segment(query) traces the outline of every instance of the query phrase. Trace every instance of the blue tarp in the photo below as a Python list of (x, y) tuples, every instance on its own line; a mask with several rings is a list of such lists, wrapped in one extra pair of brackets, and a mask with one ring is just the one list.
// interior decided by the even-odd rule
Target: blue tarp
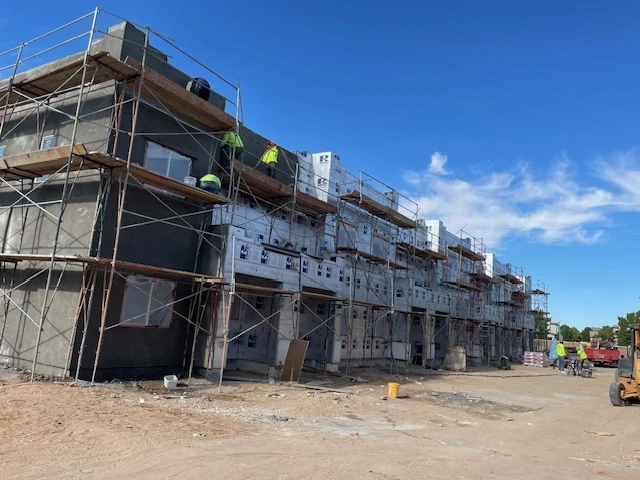
[(549, 355), (549, 360), (554, 360), (558, 359), (557, 350), (556, 351), (557, 345), (557, 339), (553, 337)]

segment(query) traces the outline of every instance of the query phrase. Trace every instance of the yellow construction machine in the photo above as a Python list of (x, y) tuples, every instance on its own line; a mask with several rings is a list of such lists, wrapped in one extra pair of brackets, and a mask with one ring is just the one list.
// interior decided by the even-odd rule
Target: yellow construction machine
[(625, 358), (620, 358), (616, 372), (615, 382), (610, 385), (609, 394), (611, 402), (614, 406), (622, 406), (630, 404), (634, 400), (636, 401), (640, 399), (640, 325), (630, 326), (631, 340), (631, 345)]

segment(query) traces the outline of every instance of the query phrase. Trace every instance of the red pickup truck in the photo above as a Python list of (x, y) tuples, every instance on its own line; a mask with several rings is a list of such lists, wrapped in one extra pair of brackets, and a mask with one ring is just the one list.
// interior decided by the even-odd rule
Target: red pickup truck
[(617, 366), (618, 361), (620, 357), (620, 351), (616, 348), (586, 348), (585, 351), (587, 357), (594, 365), (599, 366)]

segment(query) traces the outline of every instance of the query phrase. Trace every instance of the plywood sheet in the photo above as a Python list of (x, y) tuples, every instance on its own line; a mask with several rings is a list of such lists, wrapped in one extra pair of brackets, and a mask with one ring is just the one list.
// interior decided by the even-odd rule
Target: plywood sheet
[(309, 344), (309, 342), (305, 340), (292, 340), (289, 347), (282, 371), (281, 378), (282, 381), (291, 381), (298, 382), (300, 377), (301, 371)]

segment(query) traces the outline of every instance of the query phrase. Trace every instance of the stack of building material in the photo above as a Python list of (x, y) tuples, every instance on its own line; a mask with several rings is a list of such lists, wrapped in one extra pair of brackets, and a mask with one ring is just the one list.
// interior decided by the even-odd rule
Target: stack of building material
[(340, 161), (339, 156), (331, 152), (325, 152), (311, 154), (311, 178), (315, 191), (315, 197), (321, 200), (335, 205), (339, 196), (342, 194), (341, 187), (346, 181), (346, 168)]
[(425, 245), (430, 250), (438, 252), (444, 252), (447, 246), (446, 237), (447, 231), (442, 221), (436, 220), (424, 220), (420, 219), (418, 222), (420, 230), (426, 231), (425, 237), (427, 241)]
[(297, 189), (316, 198), (317, 198), (317, 194), (313, 175), (312, 154), (308, 152), (295, 152), (298, 160), (298, 176)]
[(524, 353), (524, 365), (527, 366), (543, 367), (544, 358), (544, 354), (541, 352), (528, 352), (528, 351)]

